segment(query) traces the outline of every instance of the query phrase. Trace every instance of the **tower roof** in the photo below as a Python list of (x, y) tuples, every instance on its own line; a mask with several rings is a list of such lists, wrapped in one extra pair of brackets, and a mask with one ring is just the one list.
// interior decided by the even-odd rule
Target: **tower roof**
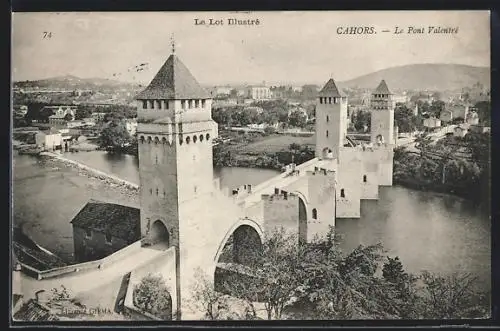
[(389, 89), (385, 81), (386, 80), (382, 80), (379, 84), (378, 86), (373, 93), (374, 94), (392, 94)]
[(345, 97), (346, 95), (342, 90), (342, 89), (338, 87), (332, 77), (324, 86), (318, 95), (322, 97)]
[(206, 99), (210, 98), (209, 94), (203, 89), (188, 69), (178, 58), (175, 54), (172, 54), (166, 61), (146, 89), (137, 95), (135, 99)]

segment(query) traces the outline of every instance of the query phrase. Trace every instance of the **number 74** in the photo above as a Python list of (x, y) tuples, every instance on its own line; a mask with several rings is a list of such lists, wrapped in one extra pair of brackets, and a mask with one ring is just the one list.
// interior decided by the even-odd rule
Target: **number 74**
[(44, 30), (43, 34), (43, 38), (45, 39), (49, 38), (49, 40), (52, 36), (52, 32), (45, 32)]

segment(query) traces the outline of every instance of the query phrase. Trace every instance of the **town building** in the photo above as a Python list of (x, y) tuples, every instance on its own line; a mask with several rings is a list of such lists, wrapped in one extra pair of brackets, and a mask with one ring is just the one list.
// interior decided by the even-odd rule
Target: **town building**
[(107, 113), (99, 112), (95, 112), (91, 114), (91, 118), (96, 122), (100, 122), (103, 121), (106, 114)]
[(452, 118), (455, 119), (461, 119), (465, 121), (466, 118), (469, 111), (469, 106), (464, 104), (448, 104), (445, 109), (451, 111), (452, 113)]
[(456, 137), (463, 138), (468, 133), (469, 129), (469, 125), (465, 124), (462, 124), (458, 125), (454, 128), (453, 135)]
[(51, 110), (54, 114), (49, 117), (49, 124), (56, 126), (60, 126), (65, 127), (69, 121), (71, 121), (75, 119), (76, 110), (76, 106), (45, 106), (40, 112), (47, 110)]
[(44, 131), (37, 132), (35, 136), (36, 145), (47, 151), (52, 151), (57, 150), (62, 148), (62, 136), (60, 132), (56, 128), (51, 128), (51, 129)]
[(264, 100), (271, 99), (271, 92), (269, 87), (261, 86), (251, 86), (247, 88), (247, 97), (252, 99), (255, 100)]
[(76, 262), (85, 262), (100, 259), (109, 255), (127, 246), (140, 239), (140, 210), (136, 208), (94, 200), (90, 200), (71, 221), (73, 228), (74, 255)]
[(437, 118), (430, 116), (432, 117), (426, 118), (423, 121), (423, 126), (428, 129), (433, 130), (438, 128), (441, 127), (441, 120)]
[(452, 122), (453, 118), (453, 113), (452, 111), (448, 109), (444, 109), (440, 114), (440, 119), (442, 123), (447, 123), (447, 124)]

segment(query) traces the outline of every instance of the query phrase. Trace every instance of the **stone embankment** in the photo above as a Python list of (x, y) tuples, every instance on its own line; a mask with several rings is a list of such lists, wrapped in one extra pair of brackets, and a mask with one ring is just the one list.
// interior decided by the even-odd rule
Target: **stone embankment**
[(39, 155), (43, 157), (48, 157), (52, 159), (60, 162), (66, 166), (77, 169), (79, 173), (89, 177), (97, 179), (105, 184), (110, 185), (108, 186), (123, 188), (133, 193), (137, 194), (139, 189), (139, 185), (117, 177), (113, 175), (109, 174), (73, 160), (70, 160), (59, 154), (50, 152), (43, 152)]

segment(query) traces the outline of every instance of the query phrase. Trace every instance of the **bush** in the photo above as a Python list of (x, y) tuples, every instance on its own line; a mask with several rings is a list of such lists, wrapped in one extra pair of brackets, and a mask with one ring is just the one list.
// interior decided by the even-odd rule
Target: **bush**
[(133, 294), (133, 302), (136, 307), (143, 311), (165, 320), (172, 320), (172, 304), (171, 297), (165, 282), (161, 275), (155, 276), (150, 274), (142, 279), (140, 283), (135, 286)]

